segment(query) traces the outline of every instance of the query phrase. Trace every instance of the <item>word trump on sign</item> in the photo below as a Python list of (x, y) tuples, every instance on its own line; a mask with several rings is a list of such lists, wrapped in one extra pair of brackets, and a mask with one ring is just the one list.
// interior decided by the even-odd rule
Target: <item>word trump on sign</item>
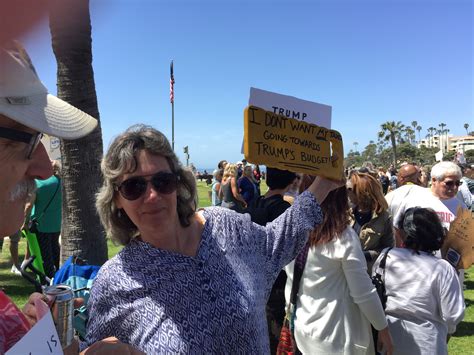
[[(285, 170), (314, 175), (319, 175), (334, 179), (343, 179), (343, 144), (341, 134), (336, 131), (272, 112), (253, 106), (245, 108), (244, 117), (244, 153), (246, 160), (255, 164), (260, 164)], [(334, 156), (338, 156), (337, 160), (333, 161)]]

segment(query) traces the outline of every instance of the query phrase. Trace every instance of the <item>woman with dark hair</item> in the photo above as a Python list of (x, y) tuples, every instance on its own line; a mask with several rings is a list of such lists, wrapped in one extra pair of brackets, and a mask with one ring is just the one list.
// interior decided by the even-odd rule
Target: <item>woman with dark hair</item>
[[(390, 331), (393, 337), (395, 346), (394, 354), (447, 354), (447, 344), (448, 334), (454, 333), (457, 324), (463, 319), (465, 306), (456, 270), (446, 260), (438, 258), (434, 254), (443, 244), (445, 233), (437, 214), (433, 210), (416, 207), (408, 209), (400, 220), (396, 233), (404, 240), (405, 248), (394, 248), (389, 250), (385, 266), (384, 275), (387, 300), (385, 311)], [(373, 273), (375, 273), (386, 250), (384, 250), (374, 264)]]
[(276, 220), (263, 226), (253, 223), (249, 215), (237, 213), (226, 208), (212, 207), (197, 211), (196, 180), (190, 171), (183, 167), (165, 136), (150, 126), (137, 125), (130, 128), (113, 140), (101, 164), (104, 181), (97, 198), (96, 205), (107, 235), (124, 246), (120, 252), (101, 267), (92, 287), (88, 305), (89, 315), (86, 340), (88, 344), (112, 336), (148, 354), (202, 353), (215, 354), (269, 353), (269, 346), (265, 307), (271, 288), (281, 269), (295, 257), (307, 241), (308, 234), (322, 219), (318, 201), (323, 201), (329, 192), (342, 184), (319, 178)]
[(392, 228), (392, 220), (387, 210), (388, 206), (383, 194), (382, 187), (379, 181), (371, 175), (364, 173), (353, 173), (346, 184), (350, 201), (353, 205), (351, 209), (351, 225), (354, 230), (359, 236), (360, 242), (367, 262), (369, 275), (371, 272), (373, 263), (384, 248), (391, 247), (395, 245)]
[[(331, 192), (321, 206), (324, 215), (323, 222), (312, 231), (306, 248), (307, 256), (297, 294), (294, 324), (294, 331), (297, 348), (304, 354), (375, 354), (370, 324), (379, 331), (379, 343), (390, 355), (392, 347), (392, 343), (381, 302), (369, 277), (365, 260), (358, 237), (349, 224), (349, 207), (346, 187), (344, 186)], [(294, 261), (285, 268), (288, 277), (285, 293), (287, 303), (289, 302), (294, 274)]]

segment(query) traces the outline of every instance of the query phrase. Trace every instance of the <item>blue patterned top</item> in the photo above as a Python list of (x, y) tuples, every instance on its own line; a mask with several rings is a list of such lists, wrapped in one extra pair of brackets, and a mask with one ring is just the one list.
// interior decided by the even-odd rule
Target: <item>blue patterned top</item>
[(93, 285), (89, 302), (90, 319), (87, 326), (87, 345), (107, 337), (114, 336), (148, 354), (169, 353), (269, 353), (268, 334), (265, 313), (265, 305), (273, 283), (281, 269), (295, 257), (305, 244), (309, 230), (322, 221), (321, 209), (311, 193), (305, 191), (285, 213), (265, 227), (252, 223), (249, 214), (240, 214), (221, 207), (209, 207), (202, 212), (206, 221), (201, 241), (196, 257), (190, 257), (157, 248), (145, 242), (134, 240), (113, 258), (103, 265)]

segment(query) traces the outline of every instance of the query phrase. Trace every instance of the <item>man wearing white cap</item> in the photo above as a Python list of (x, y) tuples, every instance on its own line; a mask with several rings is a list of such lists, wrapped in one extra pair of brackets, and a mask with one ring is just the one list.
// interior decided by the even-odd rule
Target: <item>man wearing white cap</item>
[[(24, 49), (18, 42), (10, 41), (0, 47), (0, 167), (0, 238), (12, 234), (18, 230), (23, 222), (23, 213), (26, 199), (35, 187), (34, 179), (46, 179), (52, 175), (52, 164), (41, 141), (42, 133), (65, 139), (75, 139), (83, 137), (93, 131), (97, 125), (97, 120), (60, 99), (48, 93), (46, 88), (39, 79), (28, 55)], [(36, 293), (30, 296), (29, 303), (24, 307), (24, 316), (1, 290), (0, 292), (0, 353), (4, 353), (20, 339), (36, 321), (36, 312), (33, 305), (36, 298), (41, 298), (42, 294)], [(103, 348), (104, 344), (97, 344)], [(117, 346), (116, 340), (113, 346)]]

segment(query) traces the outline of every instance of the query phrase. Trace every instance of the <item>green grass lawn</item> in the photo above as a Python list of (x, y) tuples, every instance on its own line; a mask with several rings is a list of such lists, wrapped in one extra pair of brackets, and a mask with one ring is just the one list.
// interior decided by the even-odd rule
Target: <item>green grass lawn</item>
[[(467, 307), (465, 317), (463, 321), (458, 327), (457, 331), (449, 342), (448, 349), (450, 354), (457, 354), (461, 355), (468, 354), (474, 354), (474, 265), (466, 273), (466, 279), (465, 281), (466, 289), (464, 293)], [(3, 289), (12, 299), (17, 305), (21, 307), (25, 304), (30, 293), (34, 291), (34, 287), (21, 277), (10, 273), (11, 264), (9, 260), (9, 241), (5, 241), (3, 250), (0, 254), (0, 289)], [(198, 182), (199, 207), (205, 207), (211, 205), (209, 195), (210, 187), (203, 182)], [(108, 252), (109, 258), (115, 255), (122, 247), (112, 245), (108, 240)], [(20, 260), (22, 260), (25, 247), (25, 242), (23, 238), (20, 243)], [(263, 181), (261, 188), (263, 194), (268, 189)]]

